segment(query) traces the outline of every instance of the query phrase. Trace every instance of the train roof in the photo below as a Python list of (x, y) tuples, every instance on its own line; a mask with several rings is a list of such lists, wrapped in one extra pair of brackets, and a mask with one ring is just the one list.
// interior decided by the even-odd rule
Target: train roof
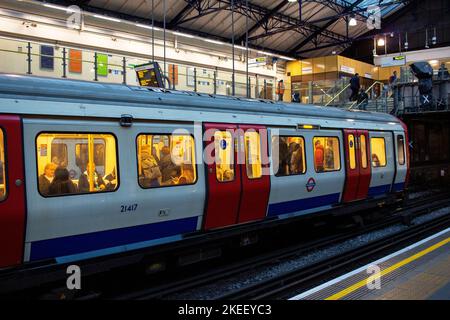
[[(365, 121), (401, 124), (397, 118), (389, 114), (361, 111), (345, 110), (333, 107), (325, 107), (307, 104), (289, 104), (267, 100), (241, 98), (153, 88), (149, 88), (109, 83), (92, 82), (86, 81), (6, 74), (0, 74), (0, 98), (7, 99), (81, 103), (85, 104), (118, 105), (122, 107), (122, 113), (127, 114), (126, 106), (157, 109), (184, 110), (223, 113), (246, 114), (265, 116), (289, 116), (321, 119)], [(45, 110), (39, 109), (40, 114), (55, 115), (55, 110)], [(79, 116), (87, 116), (81, 110)], [(27, 113), (16, 109), (14, 112)], [(5, 111), (0, 105), (0, 112)], [(103, 116), (98, 112), (96, 116)]]

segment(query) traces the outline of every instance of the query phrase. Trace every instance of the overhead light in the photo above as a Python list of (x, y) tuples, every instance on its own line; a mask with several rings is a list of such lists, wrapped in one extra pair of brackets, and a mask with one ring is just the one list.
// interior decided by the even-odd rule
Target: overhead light
[(223, 42), (215, 40), (209, 39), (201, 39), (204, 40), (206, 42), (207, 42), (220, 45), (224, 44)]
[(194, 37), (193, 35), (177, 32), (172, 32), (174, 35), (184, 37), (190, 38), (194, 38)]
[(357, 26), (357, 20), (353, 17), (351, 17), (348, 23), (349, 26)]
[(95, 18), (97, 18), (110, 21), (117, 22), (121, 22), (121, 20), (119, 19), (106, 16), (100, 15), (94, 15)]
[(268, 55), (272, 56), (273, 54), (263, 51), (259, 51), (257, 52), (264, 55)]
[(279, 58), (289, 61), (296, 61), (296, 59), (290, 57), (282, 56), (278, 56)]
[(437, 60), (431, 60), (428, 62), (432, 65), (436, 65), (439, 64), (439, 61)]
[(234, 47), (238, 49), (245, 50), (247, 50), (247, 48), (243, 46), (235, 45)]
[(336, 55), (337, 53), (334, 49), (332, 52), (332, 55)]
[(72, 9), (70, 9), (67, 7), (59, 6), (51, 4), (46, 3), (44, 4), (43, 5), (43, 6), (54, 9), (63, 11), (68, 12), (76, 12)]
[(288, 0), (288, 2), (293, 3), (297, 2), (297, 0)]
[(160, 28), (154, 27), (150, 25), (138, 24), (134, 24), (138, 27), (149, 29), (152, 29), (156, 31), (162, 30)]
[(385, 40), (383, 38), (379, 38), (381, 39), (378, 39), (377, 44), (380, 48), (381, 47), (385, 45)]

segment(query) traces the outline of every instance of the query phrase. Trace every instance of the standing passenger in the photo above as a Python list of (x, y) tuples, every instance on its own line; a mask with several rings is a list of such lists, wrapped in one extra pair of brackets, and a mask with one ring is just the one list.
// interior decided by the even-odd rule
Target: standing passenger
[(106, 186), (102, 178), (95, 169), (95, 164), (93, 163), (89, 163), (88, 162), (86, 171), (80, 176), (78, 184), (79, 191), (82, 193), (86, 193), (91, 191), (90, 189), (90, 170), (92, 170), (93, 174), (93, 184), (94, 190), (91, 190), (94, 192), (98, 191), (102, 191), (106, 189)]
[(333, 140), (331, 139), (327, 139), (327, 144), (324, 155), (325, 167), (325, 168), (330, 169), (334, 169), (334, 157), (333, 144)]
[(319, 172), (323, 172), (324, 170), (324, 149), (322, 145), (321, 144), (320, 140), (317, 140), (315, 143), (315, 163), (316, 171)]

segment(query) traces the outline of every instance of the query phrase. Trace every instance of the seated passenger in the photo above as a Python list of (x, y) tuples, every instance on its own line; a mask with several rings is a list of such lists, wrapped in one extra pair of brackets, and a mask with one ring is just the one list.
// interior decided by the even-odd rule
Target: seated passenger
[(380, 167), (380, 161), (377, 155), (376, 154), (372, 154), (372, 166), (375, 167)]
[(117, 185), (116, 169), (114, 168), (111, 173), (104, 177), (104, 181), (106, 184), (106, 190), (111, 191), (115, 189)]
[(322, 145), (321, 144), (320, 140), (317, 140), (315, 143), (315, 152), (314, 156), (315, 160), (315, 167), (317, 172), (323, 172), (324, 170), (324, 149)]
[(72, 194), (77, 193), (77, 189), (73, 182), (69, 179), (69, 172), (66, 168), (62, 167), (57, 167), (54, 173), (54, 177), (52, 182), (49, 187), (48, 191), (48, 195), (52, 196), (57, 195)]
[(182, 174), (176, 183), (177, 184), (181, 185), (186, 184), (192, 184), (195, 180), (195, 176), (194, 171), (192, 167), (192, 165), (184, 164), (183, 163), (182, 170)]
[(92, 192), (96, 192), (105, 190), (106, 189), (106, 185), (102, 178), (95, 169), (95, 164), (93, 163), (88, 163), (87, 166), (87, 170), (82, 174), (80, 176), (78, 183), (78, 188), (80, 193), (84, 193), (91, 192), (90, 187), (90, 170), (92, 170), (93, 174), (93, 188)]
[(161, 176), (161, 172), (158, 165), (157, 161), (151, 153), (150, 146), (146, 145), (147, 146), (142, 146), (140, 153), (140, 164), (142, 172), (139, 178), (141, 186), (145, 188), (156, 187), (160, 186), (159, 179)]
[(55, 171), (57, 167), (57, 165), (53, 163), (49, 163), (45, 166), (44, 170), (44, 174), (40, 175), (38, 180), (40, 193), (45, 196), (48, 195), (50, 184), (51, 184), (53, 180), (55, 175)]
[(162, 184), (172, 184), (174, 180), (174, 178), (178, 179), (178, 178), (181, 174), (181, 168), (174, 163), (173, 163), (170, 151), (170, 147), (164, 146), (161, 151), (161, 159), (159, 163), (160, 170), (162, 175), (162, 179), (161, 180)]

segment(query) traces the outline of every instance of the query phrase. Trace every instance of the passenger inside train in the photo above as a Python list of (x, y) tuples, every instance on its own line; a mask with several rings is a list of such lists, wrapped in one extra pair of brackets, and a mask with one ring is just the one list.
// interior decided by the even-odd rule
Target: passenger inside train
[(336, 171), (340, 170), (340, 163), (339, 140), (337, 137), (314, 137), (313, 141), (314, 149), (314, 158), (315, 168), (316, 172), (323, 172)]
[(371, 147), (372, 153), (371, 157), (372, 161), (372, 167), (376, 168), (379, 167), (385, 167), (386, 165), (386, 156), (385, 139), (381, 137), (372, 137), (371, 140)]
[(137, 141), (139, 183), (142, 188), (149, 188), (179, 185), (186, 185), (195, 183), (196, 179), (195, 163), (194, 158), (194, 141), (191, 136), (183, 135), (139, 135)]
[(306, 169), (305, 158), (304, 139), (301, 137), (286, 137), (282, 136), (280, 137), (274, 137), (272, 142), (273, 146), (273, 153), (274, 168), (276, 168), (276, 151), (278, 148), (278, 170), (275, 176), (281, 176), (301, 174), (305, 173)]
[(118, 182), (116, 168), (116, 159), (117, 159), (115, 138), (111, 135), (105, 134), (91, 134), (41, 133), (37, 139), (38, 178), (39, 186), (39, 191), (42, 196), (57, 196), (71, 194), (80, 194), (98, 192), (114, 191), (118, 187)]

